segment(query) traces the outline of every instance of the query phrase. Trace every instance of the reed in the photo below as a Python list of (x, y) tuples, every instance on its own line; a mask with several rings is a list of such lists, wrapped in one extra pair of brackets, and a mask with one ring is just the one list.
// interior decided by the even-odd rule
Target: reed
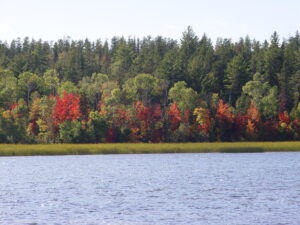
[(23, 156), (46, 155), (74, 155), (97, 154), (137, 154), (160, 153), (208, 153), (212, 152), (229, 153), (240, 153), (263, 152), (273, 152), (300, 151), (300, 142), (237, 142), (223, 143), (220, 142), (216, 143), (152, 143), (130, 143), (108, 144), (44, 144), (46, 145), (38, 144), (32, 145), (0, 144), (0, 156)]

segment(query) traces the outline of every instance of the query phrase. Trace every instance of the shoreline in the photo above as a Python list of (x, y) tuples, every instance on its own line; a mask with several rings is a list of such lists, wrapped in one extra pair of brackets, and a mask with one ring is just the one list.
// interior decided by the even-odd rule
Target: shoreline
[(105, 154), (152, 154), (175, 153), (252, 153), (275, 152), (300, 152), (300, 141), (294, 142), (227, 142), (205, 143), (117, 143), (109, 144), (111, 143), (95, 144), (0, 144), (0, 156), (39, 156), (62, 155), (82, 155)]

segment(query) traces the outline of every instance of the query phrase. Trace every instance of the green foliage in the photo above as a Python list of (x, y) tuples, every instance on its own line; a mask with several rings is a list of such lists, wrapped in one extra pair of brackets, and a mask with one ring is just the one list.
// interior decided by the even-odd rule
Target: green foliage
[(155, 97), (159, 97), (162, 93), (162, 88), (163, 88), (161, 80), (149, 74), (139, 74), (132, 78), (127, 80), (123, 86), (123, 90), (125, 95), (125, 98), (130, 101), (135, 101), (139, 100), (141, 101), (147, 106), (151, 104)]
[(17, 80), (13, 74), (10, 70), (1, 70), (0, 68), (0, 107), (4, 107), (6, 108), (13, 104), (13, 103), (16, 99)]
[(44, 85), (44, 80), (37, 75), (30, 72), (25, 72), (21, 74), (20, 75), (18, 81), (18, 87), (17, 85), (18, 91), (19, 98), (20, 97), (26, 99), (27, 104), (29, 104), (31, 99), (31, 94), (35, 92), (35, 91), (40, 92), (42, 92)]
[(282, 53), (281, 49), (279, 45), (279, 38), (277, 33), (275, 31), (271, 37), (271, 42), (269, 47), (265, 53), (265, 67), (264, 69), (269, 82), (271, 86), (276, 85), (278, 85), (278, 80), (277, 75), (280, 71), (282, 66)]
[(245, 94), (242, 94), (237, 100), (236, 105), (236, 109), (238, 113), (242, 114), (246, 114), (247, 110), (249, 107), (251, 102), (251, 98)]
[(278, 90), (277, 86), (271, 87), (267, 95), (261, 99), (261, 110), (266, 119), (270, 119), (275, 117), (278, 113)]
[[(0, 41), (0, 110), (1, 114), (0, 133), (0, 142), (10, 143), (105, 142), (171, 141), (258, 140), (300, 140), (300, 111), (299, 107), (300, 97), (300, 37), (299, 32), (281, 43), (277, 33), (273, 34), (270, 41), (259, 42), (246, 37), (234, 42), (229, 39), (217, 39), (215, 46), (205, 34), (200, 39), (190, 26), (184, 32), (179, 42), (159, 36), (154, 38), (148, 37), (142, 39), (113, 37), (111, 41), (72, 40), (67, 38), (53, 42), (31, 40), (27, 38), (14, 40), (9, 44)], [(69, 96), (77, 96), (69, 99), (69, 104), (60, 100), (64, 92)], [(202, 113), (202, 122), (197, 121), (198, 114), (193, 114), (195, 108)], [(67, 112), (76, 111), (76, 120)], [(61, 115), (65, 115), (63, 120), (57, 120)], [(172, 114), (170, 104), (174, 109)], [(76, 107), (71, 109), (75, 102)]]
[(161, 61), (164, 54), (174, 43), (170, 41), (168, 43), (167, 39), (163, 39), (160, 35), (153, 40), (151, 37), (144, 38), (141, 42), (140, 45), (140, 49), (139, 53), (134, 60), (132, 65), (131, 70), (133, 74), (144, 73), (153, 74), (157, 68)]
[(119, 46), (118, 46), (115, 54), (114, 55), (113, 60), (111, 66), (111, 74), (113, 79), (118, 81), (119, 85), (123, 84), (125, 80), (129, 78), (129, 74), (128, 72), (133, 62), (134, 56), (134, 52), (132, 48), (124, 43), (125, 42), (121, 42)]
[(27, 124), (27, 120), (26, 116), (28, 112), (27, 113), (27, 108), (25, 103), (24, 100), (19, 100), (19, 101), (15, 108), (11, 110), (5, 110), (7, 111), (0, 110), (0, 141), (3, 143), (29, 143), (33, 141), (27, 136), (26, 128)]
[(297, 107), (293, 108), (292, 112), (291, 110), (291, 115), (293, 119), (297, 119), (300, 120), (300, 102), (299, 104), (298, 102)]
[(45, 84), (45, 88), (44, 93), (48, 94), (48, 95), (50, 94), (54, 96), (56, 95), (60, 84), (59, 78), (58, 74), (56, 70), (48, 70), (44, 73), (43, 77)]
[[(293, 107), (297, 107), (297, 105), (300, 100), (300, 68), (298, 71), (294, 73), (288, 81), (288, 92), (291, 97), (291, 99), (293, 103)], [(300, 56), (300, 51), (299, 54)], [(300, 63), (300, 60), (299, 61)]]
[(206, 35), (204, 35), (200, 41), (199, 43), (196, 51), (191, 58), (187, 66), (188, 79), (187, 80), (189, 86), (198, 91), (203, 91), (202, 88), (202, 82), (206, 82), (206, 78), (208, 74), (209, 74), (212, 68), (212, 63), (214, 59), (214, 52), (213, 47), (211, 43), (211, 40), (206, 37)]
[(249, 75), (249, 68), (247, 63), (244, 58), (241, 54), (240, 54), (236, 56), (228, 63), (226, 71), (225, 80), (224, 79), (225, 86), (229, 100), (229, 104), (234, 105), (235, 105), (236, 100), (240, 95), (242, 91), (242, 87), (248, 80), (250, 76)]
[(80, 137), (80, 133), (81, 125), (80, 121), (66, 121), (60, 124), (59, 125), (59, 131), (60, 137), (59, 135), (60, 142), (65, 143), (72, 143), (77, 142), (78, 138)]
[(186, 87), (187, 85), (184, 81), (180, 81), (180, 82), (175, 83), (173, 87), (169, 90), (169, 99), (170, 99), (178, 105), (180, 110), (184, 113), (186, 110), (190, 110), (192, 111), (195, 107), (197, 103), (197, 98), (198, 96), (196, 91), (195, 91), (191, 88)]
[(92, 107), (95, 111), (98, 107), (98, 104), (101, 98), (102, 90), (102, 85), (106, 82), (108, 82), (108, 76), (105, 74), (97, 73), (93, 73), (91, 77), (86, 76), (79, 82), (80, 92), (84, 94), (87, 98), (89, 102), (93, 107)]
[(158, 77), (162, 79), (164, 79), (170, 81), (171, 84), (174, 84), (176, 82), (184, 79), (184, 75), (183, 75), (179, 61), (178, 55), (179, 53), (179, 49), (177, 48), (173, 48), (167, 52), (157, 68), (156, 72), (155, 72)]
[(251, 98), (259, 110), (266, 119), (270, 119), (277, 115), (278, 109), (278, 90), (277, 86), (275, 86), (271, 87), (270, 85), (264, 76), (265, 75), (259, 74), (261, 73), (256, 73), (254, 76), (252, 81), (247, 82), (243, 88), (243, 92)]
[(169, 138), (169, 142), (185, 142), (189, 141), (189, 128), (190, 130), (189, 126), (186, 125), (188, 124), (182, 123), (181, 123), (178, 129), (177, 129), (171, 133)]
[(58, 90), (58, 93), (60, 96), (63, 95), (64, 92), (75, 94), (78, 94), (79, 93), (79, 89), (78, 88), (75, 84), (70, 81), (67, 81), (63, 82)]
[(101, 142), (105, 142), (106, 134), (107, 136), (108, 126), (107, 121), (105, 117), (101, 115), (97, 112), (96, 111), (92, 111), (91, 113), (90, 111), (89, 118), (90, 118), (87, 124), (87, 131), (89, 136), (90, 142), (98, 143)]

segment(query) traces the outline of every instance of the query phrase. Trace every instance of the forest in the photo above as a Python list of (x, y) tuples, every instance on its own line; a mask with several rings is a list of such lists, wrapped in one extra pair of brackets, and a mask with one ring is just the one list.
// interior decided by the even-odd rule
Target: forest
[(159, 36), (155, 37), (135, 38), (114, 37), (109, 41), (74, 40), (67, 38), (52, 42), (27, 38), (14, 40), (9, 43), (0, 40), (0, 143), (68, 143), (157, 142), (205, 142), (258, 141), (281, 141), (300, 140), (300, 36), (298, 32), (284, 40), (275, 31), (268, 40), (261, 42), (247, 36), (236, 41), (220, 38), (213, 43), (207, 35), (197, 36), (190, 26), (183, 33), (179, 41)]

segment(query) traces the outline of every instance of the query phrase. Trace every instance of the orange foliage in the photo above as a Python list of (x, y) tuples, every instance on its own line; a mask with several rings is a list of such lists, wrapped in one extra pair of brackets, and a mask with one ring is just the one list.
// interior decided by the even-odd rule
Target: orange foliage
[(224, 104), (223, 101), (224, 100), (219, 100), (217, 111), (217, 117), (222, 120), (227, 120), (229, 122), (233, 122), (234, 116), (231, 112), (230, 108), (229, 108), (228, 104)]
[(246, 131), (249, 136), (253, 138), (256, 137), (257, 130), (256, 127), (255, 123), (249, 119), (248, 118), (247, 125), (247, 131)]
[(254, 121), (259, 122), (260, 120), (260, 115), (258, 110), (253, 102), (252, 101), (247, 111), (247, 116), (251, 117), (249, 118), (252, 119)]
[(62, 98), (58, 97), (57, 95), (56, 100), (57, 101), (53, 111), (53, 116), (55, 120), (55, 124), (57, 125), (65, 121), (73, 121), (78, 119), (81, 117), (80, 108), (80, 99), (78, 95), (69, 94), (65, 92), (64, 92)]
[(180, 126), (181, 118), (181, 114), (179, 109), (176, 103), (173, 103), (170, 108), (168, 112), (168, 114), (171, 124), (171, 130), (176, 130)]
[(36, 122), (37, 121), (32, 121), (34, 122), (30, 122), (28, 125), (28, 128), (27, 128), (31, 135), (32, 134), (37, 135), (38, 133), (38, 126)]

